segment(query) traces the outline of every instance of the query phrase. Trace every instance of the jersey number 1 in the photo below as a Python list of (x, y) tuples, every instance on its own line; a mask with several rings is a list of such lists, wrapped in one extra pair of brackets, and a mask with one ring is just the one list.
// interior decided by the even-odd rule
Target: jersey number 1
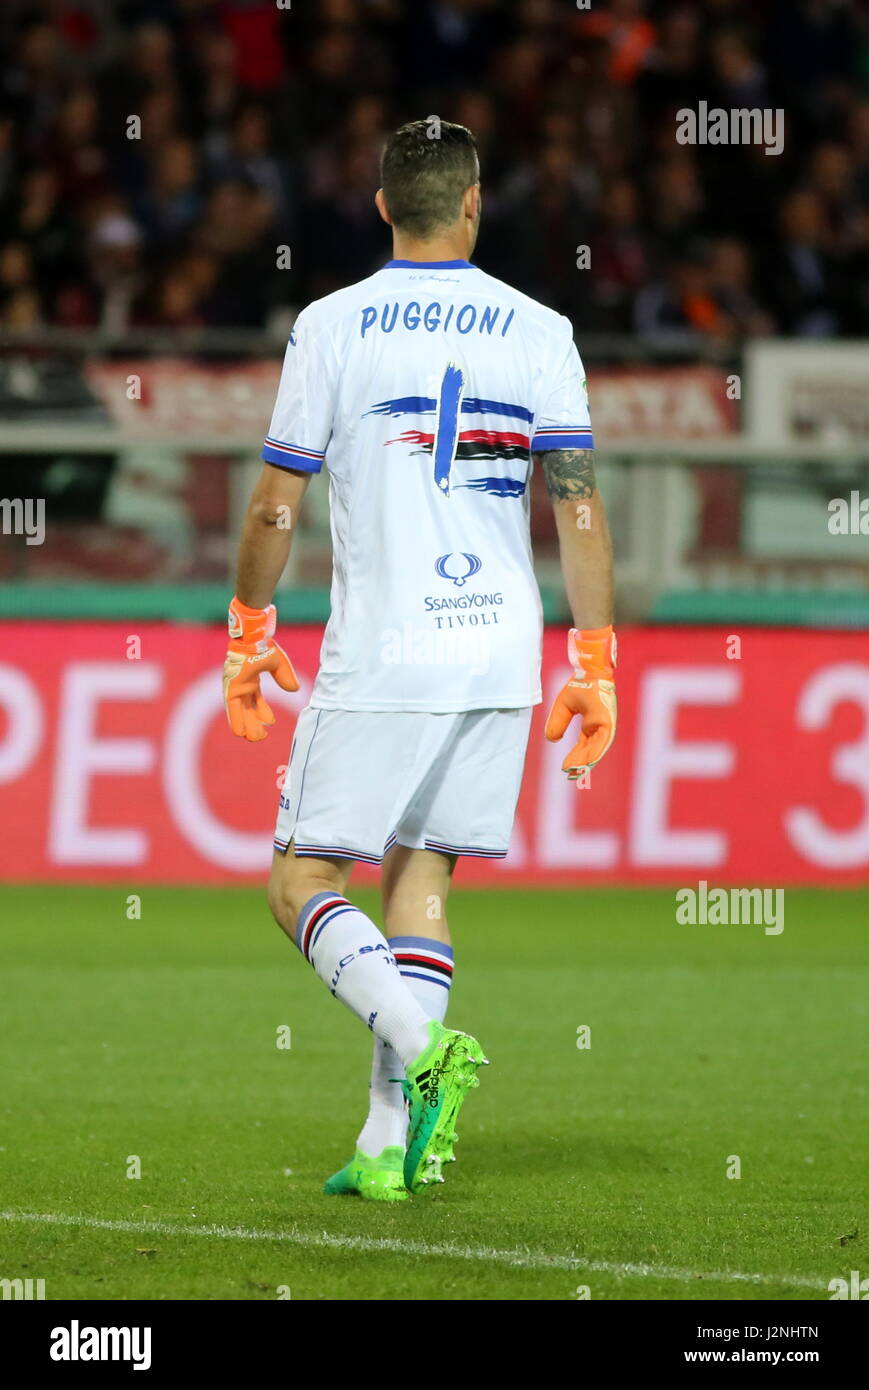
[(451, 467), (455, 456), (459, 430), (459, 413), (464, 382), (464, 374), (461, 368), (453, 363), (448, 363), (441, 384), (437, 407), (437, 414), (433, 447), (435, 483), (444, 496), (449, 496), (449, 483)]

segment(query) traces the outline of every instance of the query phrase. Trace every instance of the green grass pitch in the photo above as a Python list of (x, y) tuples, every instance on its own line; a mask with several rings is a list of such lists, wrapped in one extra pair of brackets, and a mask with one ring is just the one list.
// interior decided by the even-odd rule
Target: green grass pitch
[[(289, 1288), (293, 1300), (566, 1300), (587, 1286), (591, 1299), (827, 1299), (830, 1279), (869, 1268), (865, 1144), (869, 892), (786, 891), (784, 933), (767, 937), (760, 926), (677, 926), (673, 891), (462, 891), (460, 869), (450, 912), (457, 963), (450, 1020), (478, 1036), (492, 1061), (461, 1117), (458, 1161), (438, 1191), (390, 1208), (321, 1194), (323, 1179), (347, 1160), (366, 1108), (370, 1035), (324, 988), (271, 922), (259, 891), (144, 888), (141, 920), (126, 919), (126, 888), (3, 888), (3, 971), (0, 1277), (45, 1278), (46, 1299), (274, 1299)], [(291, 1028), (290, 1050), (275, 1045), (281, 1025)], [(590, 1048), (577, 1048), (577, 1028), (590, 1027)], [(141, 1178), (126, 1176), (132, 1155), (141, 1160)], [(733, 1155), (741, 1161), (741, 1178), (727, 1178)], [(361, 905), (375, 911), (374, 894), (359, 891)]]

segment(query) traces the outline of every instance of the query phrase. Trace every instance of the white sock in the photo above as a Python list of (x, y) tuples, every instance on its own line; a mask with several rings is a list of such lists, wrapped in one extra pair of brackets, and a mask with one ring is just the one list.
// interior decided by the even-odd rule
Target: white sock
[[(371, 1157), (379, 1156), (386, 1147), (405, 1147), (407, 1119), (401, 1084), (405, 1074), (401, 1059), (389, 1044), (375, 1038), (369, 1094), (369, 1113), (357, 1141), (357, 1148)], [(453, 952), (446, 943), (423, 937), (393, 937), (388, 942), (400, 972), (408, 987), (429, 1016), (443, 1022), (446, 1015), (453, 970)]]
[(300, 913), (296, 929), (296, 944), (332, 993), (363, 1020), (379, 1039), (392, 1045), (405, 1067), (428, 1045), (430, 1016), (416, 999), (398, 970), (395, 959), (385, 938), (369, 918), (345, 898), (337, 894), (322, 892), (310, 898)]

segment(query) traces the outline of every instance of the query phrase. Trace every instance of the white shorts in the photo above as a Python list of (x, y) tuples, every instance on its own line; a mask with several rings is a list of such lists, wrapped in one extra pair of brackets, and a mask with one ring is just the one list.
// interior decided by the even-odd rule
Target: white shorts
[(275, 831), (275, 848), (284, 852), (293, 840), (296, 855), (350, 858), (377, 864), (394, 843), (452, 854), (502, 859), (507, 852), (522, 777), (532, 707), (447, 713), (342, 711), (307, 707), (299, 716)]

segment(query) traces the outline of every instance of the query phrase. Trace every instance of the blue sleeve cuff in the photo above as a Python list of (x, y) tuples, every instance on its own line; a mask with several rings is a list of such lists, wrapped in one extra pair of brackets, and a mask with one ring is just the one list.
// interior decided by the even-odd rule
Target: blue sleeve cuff
[(314, 450), (293, 444), (286, 443), (267, 437), (260, 454), (264, 461), (287, 469), (317, 473), (321, 471), (325, 456), (325, 451)]
[(572, 429), (568, 427), (546, 427), (536, 431), (532, 439), (530, 448), (532, 452), (542, 452), (555, 449), (594, 449), (593, 433), (589, 427)]

